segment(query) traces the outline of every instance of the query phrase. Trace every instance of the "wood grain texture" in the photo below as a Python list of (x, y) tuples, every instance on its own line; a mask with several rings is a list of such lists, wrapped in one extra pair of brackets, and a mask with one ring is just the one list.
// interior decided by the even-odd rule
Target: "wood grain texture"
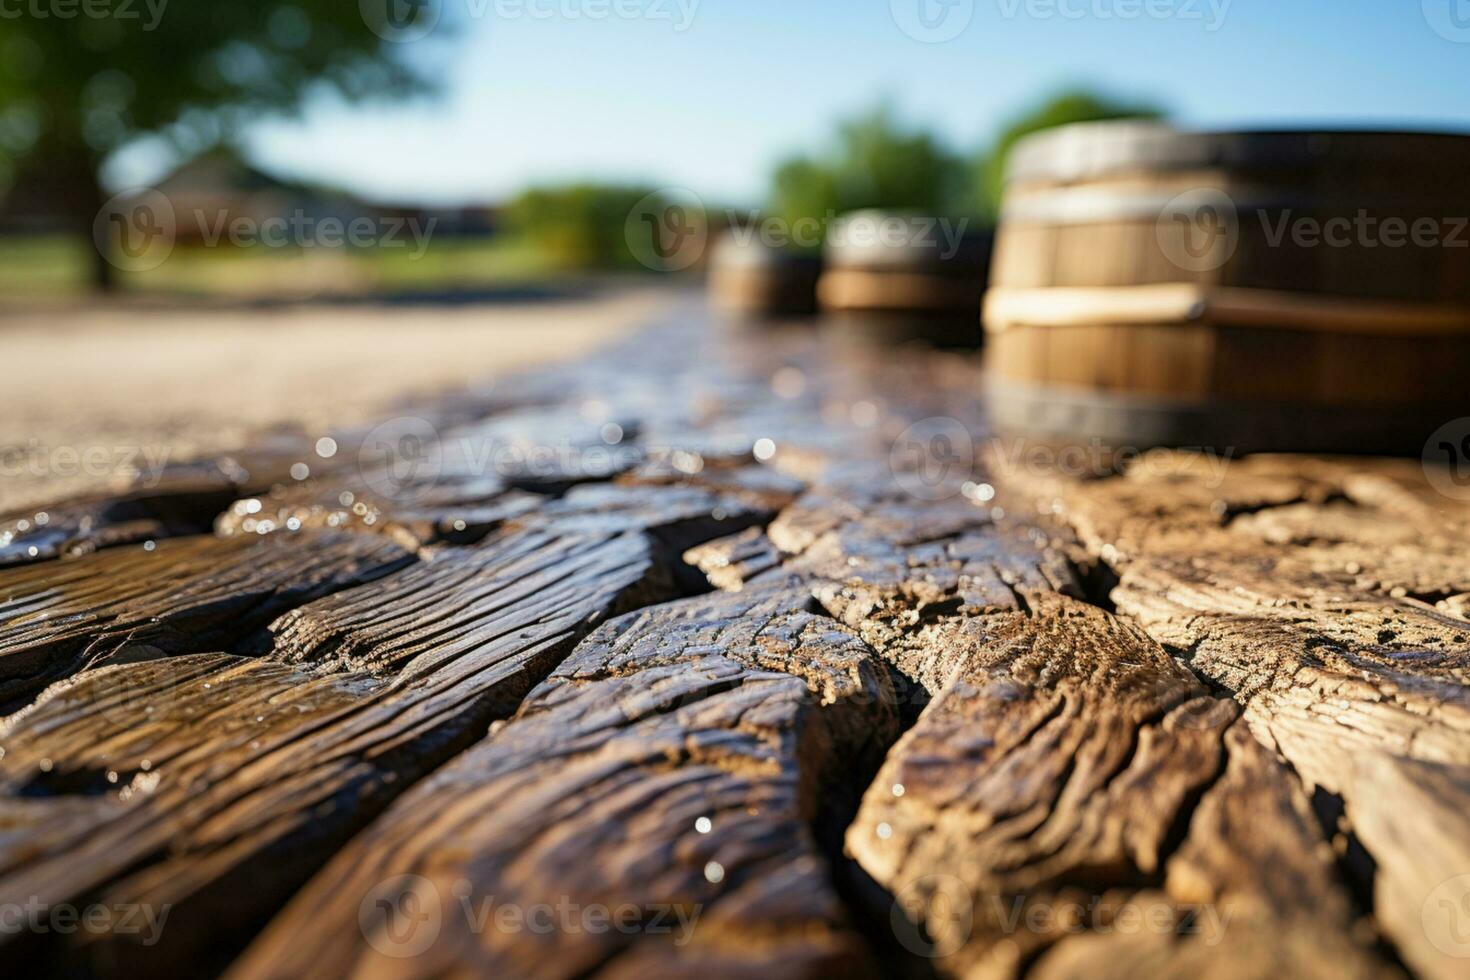
[[(855, 636), (807, 609), (808, 599), (781, 587), (664, 604), (611, 622), (589, 637), (493, 736), (420, 785), (356, 841), (304, 891), (233, 971), (239, 977), (292, 976), (311, 971), (384, 975), (617, 976), (865, 973), (864, 949), (831, 889), (812, 824), (833, 816), (897, 731), (887, 672)], [(582, 911), (630, 909), (626, 930), (561, 919), (544, 934), (466, 913), (496, 904), (523, 913), (561, 905)], [(426, 896), (437, 911), (424, 934), (398, 932), (405, 911)], [(681, 928), (660, 921), (659, 911), (673, 909)], [(389, 901), (385, 912), (374, 907), (374, 895)]]
[[(60, 557), (75, 557), (113, 546), (207, 532), (216, 516), (236, 497), (265, 490), (289, 478), (290, 465), (309, 451), (290, 440), (272, 439), (249, 451), (184, 463), (167, 463), (167, 454), (160, 448), (152, 459), (139, 453), (127, 459), (117, 492), (72, 499), (14, 514), (0, 515), (0, 567)], [(130, 455), (123, 451), (115, 463)]]
[(81, 674), (5, 724), (0, 772), (8, 790), (0, 800), (7, 828), (0, 892), (8, 900), (34, 895), (49, 903), (89, 901), (170, 909), (171, 926), (161, 943), (146, 947), (118, 932), (90, 936), (86, 943), (34, 943), (36, 963), (108, 972), (147, 964), (170, 969), (218, 961), (247, 937), (335, 848), (417, 779), (481, 736), (492, 720), (512, 714), (520, 700), (598, 620), (667, 594), (667, 573), (654, 565), (649, 542), (639, 534), (590, 535), (526, 532), (442, 554), (379, 581), (303, 606), (274, 623), (275, 645), (266, 658), (190, 657), (114, 666)]
[(1192, 459), (1160, 458), (1156, 467), (1138, 467), (1121, 490), (1114, 485), (1052, 484), (1084, 549), (1115, 567), (1119, 581), (1111, 596), (1119, 609), (1241, 705), (1255, 735), (1282, 756), (1309, 788), (1342, 813), (1333, 833), (1347, 869), (1369, 891), (1383, 931), (1406, 963), (1426, 976), (1456, 976), (1463, 964), (1443, 950), (1426, 922), (1436, 898), (1470, 867), (1462, 843), (1470, 833), (1464, 803), (1470, 764), (1470, 632), (1462, 598), (1469, 580), (1465, 505), (1436, 495), (1415, 463), (1257, 458), (1212, 471)]
[(286, 610), (327, 593), (379, 577), (411, 562), (413, 557), (391, 542), (329, 533), (304, 542), (232, 540), (193, 537), (114, 549), (75, 560), (41, 563), (0, 571), (0, 704), (13, 704), (51, 682), (87, 667), (115, 661), (235, 648)]
[[(874, 884), (868, 913), (894, 930), (899, 943), (948, 975), (1012, 976), (1043, 967), (1054, 976), (1076, 975), (1095, 961), (1083, 950), (1127, 936), (1142, 967), (1173, 976), (1199, 971), (1201, 962), (1219, 963), (1220, 975), (1256, 976), (1335, 963), (1341, 972), (1371, 976), (1389, 968), (1374, 950), (1372, 929), (1362, 927), (1306, 793), (1296, 778), (1235, 721), (1238, 711), (1142, 630), (1083, 600), (1088, 586), (1053, 546), (1053, 533), (956, 494), (937, 500), (914, 499), (898, 476), (855, 468), (787, 508), (769, 528), (769, 541), (789, 556), (781, 572), (802, 575), (827, 610), (862, 636), (910, 682), (898, 686), (914, 725), (890, 753), (847, 834), (847, 851)], [(1006, 508), (1036, 512), (1013, 494)], [(1255, 829), (1241, 825), (1244, 812), (1261, 821)], [(1277, 846), (1290, 858), (1262, 851)]]
[[(1035, 455), (992, 440), (974, 364), (959, 357), (838, 342), (822, 331), (699, 331), (690, 318), (584, 360), (422, 402), (383, 427), (337, 433), (337, 461), (262, 487), (231, 482), (219, 515), (177, 538), (0, 570), (0, 670), (16, 692), (0, 731), (0, 903), (63, 903), (107, 912), (104, 930), (0, 935), (9, 964), (67, 974), (407, 975), (1014, 976), (1458, 976), (1470, 914), (1466, 687), (1470, 619), (1470, 511), (1425, 489), (1418, 465), (1284, 456), (1225, 461), (1175, 452), (1133, 460), (1122, 475), (1072, 481), (1042, 473)], [(428, 426), (393, 481), (380, 481), (395, 430)], [(168, 915), (155, 946), (119, 918), (139, 907)], [(119, 543), (134, 531), (119, 526), (78, 550)]]

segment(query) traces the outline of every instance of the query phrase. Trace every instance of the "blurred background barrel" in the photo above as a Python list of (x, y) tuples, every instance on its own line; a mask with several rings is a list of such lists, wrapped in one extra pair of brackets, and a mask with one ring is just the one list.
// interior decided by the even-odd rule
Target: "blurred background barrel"
[(813, 315), (817, 307), (816, 293), (822, 262), (820, 254), (776, 247), (763, 242), (755, 229), (734, 229), (717, 240), (710, 259), (709, 284), (711, 303), (720, 311), (744, 319), (778, 318)]
[(840, 217), (829, 229), (825, 254), (826, 266), (817, 289), (822, 310), (831, 316), (839, 331), (887, 341), (916, 340), (944, 347), (976, 348), (984, 337), (979, 318), (988, 275), (991, 236), (970, 232), (968, 222), (893, 212), (861, 211)]
[(993, 413), (1002, 427), (1066, 439), (1091, 439), (1137, 447), (1166, 444), (1261, 450), (1416, 452), (1439, 424), (1470, 411), (1465, 384), (1470, 358), (1470, 137), (1399, 133), (1183, 133), (1154, 123), (1100, 123), (1065, 127), (1024, 140), (1013, 154), (985, 317)]

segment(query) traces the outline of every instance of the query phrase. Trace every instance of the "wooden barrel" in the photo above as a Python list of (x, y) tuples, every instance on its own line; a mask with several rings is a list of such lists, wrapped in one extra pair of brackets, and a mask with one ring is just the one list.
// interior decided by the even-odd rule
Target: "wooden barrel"
[(708, 286), (712, 303), (717, 310), (742, 318), (775, 318), (813, 315), (816, 311), (816, 289), (822, 263), (818, 254), (774, 247), (763, 242), (754, 231), (731, 231), (716, 242), (710, 260)]
[(818, 286), (819, 304), (841, 331), (889, 341), (916, 340), (948, 347), (977, 347), (983, 337), (979, 316), (988, 273), (991, 236), (971, 230), (968, 222), (902, 213), (869, 210), (843, 216), (829, 229), (825, 253), (826, 267)]
[(1470, 136), (1351, 132), (1186, 133), (1151, 123), (1098, 123), (1066, 127), (1030, 137), (1014, 152), (985, 311), (992, 413), (1003, 427), (1067, 439), (1092, 439), (1138, 447), (1167, 444), (1258, 450), (1416, 452), (1439, 424), (1470, 411), (1465, 382), (1470, 358)]

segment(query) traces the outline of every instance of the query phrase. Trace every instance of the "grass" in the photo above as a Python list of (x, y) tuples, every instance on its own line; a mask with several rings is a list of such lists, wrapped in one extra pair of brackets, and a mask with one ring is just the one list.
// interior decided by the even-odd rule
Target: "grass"
[(83, 239), (60, 236), (27, 236), (0, 239), (0, 295), (45, 297), (74, 295), (87, 289), (90, 276), (90, 243)]

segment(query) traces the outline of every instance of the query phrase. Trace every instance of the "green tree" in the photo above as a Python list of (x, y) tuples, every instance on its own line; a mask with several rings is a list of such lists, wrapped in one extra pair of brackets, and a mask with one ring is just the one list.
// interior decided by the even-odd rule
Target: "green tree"
[(773, 176), (769, 200), (771, 213), (789, 221), (812, 217), (824, 221), (832, 214), (863, 208), (913, 210), (939, 215), (952, 214), (963, 199), (965, 174), (963, 162), (930, 133), (904, 127), (887, 105), (839, 123), (831, 146), (817, 156), (797, 156), (780, 163)]
[[(17, 9), (22, 15), (0, 20), (0, 185), (48, 204), (89, 235), (103, 196), (99, 175), (109, 156), (141, 136), (163, 136), (187, 157), (230, 139), (242, 124), (261, 115), (294, 111), (307, 91), (330, 90), (349, 100), (416, 94), (432, 89), (432, 78), (402, 55), (414, 45), (389, 43), (389, 38), (408, 39), (438, 11), (419, 0), (384, 0), (381, 21), (373, 4), (339, 0), (215, 0), (171, 3), (167, 0), (61, 0)], [(110, 284), (110, 267), (101, 254), (95, 268), (99, 286)]]
[(1073, 90), (1061, 93), (1020, 114), (1003, 126), (987, 153), (979, 157), (976, 163), (979, 208), (983, 214), (993, 217), (998, 215), (1005, 182), (1006, 169), (1011, 151), (1020, 139), (1038, 131), (1073, 123), (1131, 118), (1155, 119), (1162, 116), (1161, 110), (1151, 105), (1119, 101), (1084, 90)]

